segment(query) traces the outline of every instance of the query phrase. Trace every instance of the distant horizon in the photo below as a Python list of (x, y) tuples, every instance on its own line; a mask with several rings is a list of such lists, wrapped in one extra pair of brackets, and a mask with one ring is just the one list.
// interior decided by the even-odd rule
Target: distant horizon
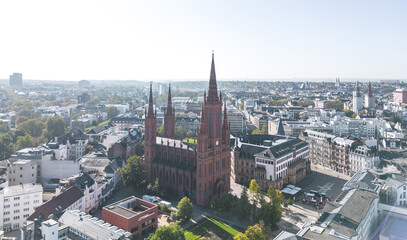
[[(129, 81), (144, 82), (162, 83), (181, 82), (202, 82), (209, 81), (209, 77), (206, 79), (162, 79), (148, 80), (126, 79), (96, 79), (66, 80), (61, 79), (55, 80), (51, 80), (29, 79), (24, 79), (24, 73), (23, 76), (23, 83), (26, 82), (78, 82), (84, 80), (92, 82), (104, 81), (131, 82)], [(246, 81), (249, 82), (307, 82), (305, 81), (314, 82), (335, 82), (337, 78), (270, 78), (248, 79), (234, 79), (217, 79), (218, 82), (231, 82), (235, 81), (244, 82)], [(339, 78), (340, 82), (357, 82), (355, 81), (363, 82), (367, 82), (372, 81), (370, 82), (385, 81), (398, 81), (402, 82), (406, 81), (407, 83), (407, 78), (405, 79), (378, 78)], [(9, 79), (0, 79), (0, 81), (9, 81)]]
[(117, 1), (99, 0), (72, 0), (68, 2), (49, 0), (22, 0), (18, 1), (0, 1), (0, 23), (0, 31), (8, 36), (0, 39), (0, 78), (6, 79), (14, 72), (21, 72), (26, 79), (39, 79), (61, 81), (88, 79), (139, 79), (143, 81), (196, 80), (209, 78), (211, 55), (213, 49), (218, 80), (246, 80), (250, 81), (282, 79), (292, 81), (299, 79), (328, 79), (338, 77), (342, 79), (407, 79), (407, 65), (405, 59), (407, 55), (406, 0), (385, 1), (377, 0), (342, 1), (260, 0), (255, 3), (241, 0), (231, 1), (218, 1), (214, 0), (200, 1), (177, 0), (169, 1), (160, 0), (154, 1), (130, 0)]

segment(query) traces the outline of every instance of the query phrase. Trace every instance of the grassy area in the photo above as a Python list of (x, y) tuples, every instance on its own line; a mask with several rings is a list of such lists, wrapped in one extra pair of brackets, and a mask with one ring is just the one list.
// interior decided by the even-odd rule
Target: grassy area
[(215, 236), (221, 239), (231, 239), (240, 232), (244, 232), (244, 230), (236, 227), (232, 227), (223, 222), (211, 217), (205, 217), (205, 218), (192, 226), (185, 230), (185, 236), (186, 240), (195, 240), (205, 236), (210, 238)]

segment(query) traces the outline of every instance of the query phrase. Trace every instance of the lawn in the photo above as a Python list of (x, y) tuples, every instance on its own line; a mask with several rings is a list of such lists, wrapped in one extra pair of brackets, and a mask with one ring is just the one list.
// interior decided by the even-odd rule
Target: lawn
[(204, 238), (211, 238), (216, 237), (222, 239), (231, 239), (240, 232), (242, 232), (245, 230), (236, 227), (232, 227), (223, 222), (213, 218), (209, 217), (205, 217), (205, 218), (192, 226), (185, 230), (185, 236), (186, 240), (194, 240)]

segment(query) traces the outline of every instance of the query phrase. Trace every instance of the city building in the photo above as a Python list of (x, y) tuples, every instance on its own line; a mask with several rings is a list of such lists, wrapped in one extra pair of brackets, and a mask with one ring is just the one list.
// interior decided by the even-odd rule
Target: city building
[(24, 184), (7, 187), (1, 190), (0, 191), (0, 231), (2, 230), (6, 232), (14, 230), (21, 228), (28, 217), (33, 213), (36, 208), (42, 204), (43, 198), (42, 199), (43, 189), (41, 185), (29, 183), (31, 184)]
[(379, 221), (378, 206), (379, 199), (377, 193), (362, 189), (353, 189), (352, 191), (344, 190), (334, 202), (328, 202), (325, 206), (321, 215), (315, 224), (309, 224), (304, 226), (296, 235), (306, 239), (353, 239), (358, 240), (369, 239), (369, 238), (375, 229)]
[(275, 135), (250, 135), (245, 139), (238, 139), (232, 153), (232, 165), (234, 168), (232, 177), (236, 182), (244, 185), (248, 185), (251, 179), (255, 179), (262, 189), (266, 189), (270, 186), (280, 189), (288, 183), (295, 184), (305, 177), (310, 168), (309, 161), (309, 151), (307, 143), (297, 138), (291, 137), (286, 137)]
[(22, 75), (21, 73), (12, 73), (14, 74), (10, 75), (9, 81), (9, 85), (12, 87), (14, 87), (21, 88), (23, 84)]
[(227, 118), (230, 124), (230, 130), (231, 134), (237, 135), (241, 135), (243, 133), (244, 127), (244, 117), (242, 113), (241, 112), (234, 108), (229, 108), (228, 107)]
[(378, 137), (382, 137), (383, 132), (390, 128), (386, 125), (387, 121), (383, 119), (371, 118), (358, 118), (360, 117), (352, 118), (335, 116), (330, 122), (331, 127), (332, 125), (333, 132), (335, 135), (342, 136), (347, 137), (345, 136), (362, 137), (372, 137), (376, 138)]
[(38, 166), (36, 162), (31, 160), (16, 160), (18, 161), (11, 162), (9, 161), (7, 165), (7, 173), (9, 182), (9, 186), (11, 186), (29, 183), (34, 183), (38, 181), (37, 170)]
[[(71, 210), (65, 212), (58, 220), (58, 221), (62, 227), (58, 229), (58, 236), (64, 234), (60, 234), (66, 232), (66, 236), (70, 239), (102, 239), (123, 240), (127, 240), (131, 239), (131, 234), (123, 229), (119, 229), (119, 228), (104, 221), (92, 216), (78, 210)], [(43, 239), (55, 239), (53, 238), (45, 238)], [(57, 230), (56, 226), (53, 231)], [(67, 228), (67, 231), (63, 230)]]
[(103, 207), (102, 212), (102, 219), (116, 227), (121, 228), (131, 233), (133, 238), (140, 238), (153, 231), (158, 228), (158, 206), (154, 204), (144, 200), (132, 196), (121, 200), (118, 202), (113, 203), (107, 206)]
[(396, 89), (393, 94), (393, 101), (397, 103), (407, 103), (407, 89)]
[(81, 88), (90, 88), (90, 81), (86, 80), (81, 80), (79, 81), (78, 82), (78, 87)]
[[(193, 145), (184, 143), (180, 140), (175, 140), (171, 131), (164, 132), (164, 137), (157, 137), (157, 114), (153, 107), (152, 88), (150, 83), (150, 92), (148, 108), (145, 119), (145, 168), (148, 182), (154, 182), (157, 177), (162, 185), (170, 186), (177, 195), (184, 194), (190, 196), (199, 206), (207, 206), (212, 196), (225, 192), (230, 191), (230, 132), (227, 117), (227, 109), (225, 104), (223, 117), (222, 114), (222, 93), (218, 95), (214, 59), (212, 54), (212, 61), (208, 95), (204, 94), (204, 102), (202, 107), (201, 120), (200, 126), (197, 130), (197, 144)], [(166, 111), (166, 118), (171, 119), (168, 114), (172, 112), (172, 102), (168, 100)], [(164, 130), (165, 129), (173, 129), (173, 126), (165, 126), (167, 124), (175, 124), (172, 120), (164, 121)]]
[(59, 214), (67, 210), (77, 210), (84, 211), (85, 204), (84, 203), (84, 194), (76, 184), (66, 190), (55, 197), (49, 200), (43, 204), (37, 207), (33, 213), (26, 219), (32, 221), (36, 219), (41, 221), (47, 219), (53, 215)]
[(374, 139), (370, 140), (366, 140), (364, 144), (357, 144), (351, 148), (349, 154), (351, 170), (352, 174), (365, 170), (372, 169), (379, 167), (380, 163), (380, 152), (379, 148), (378, 141)]
[(363, 109), (363, 101), (361, 93), (359, 87), (359, 81), (357, 81), (355, 91), (353, 93), (353, 104), (352, 111), (356, 113), (357, 114), (359, 114), (359, 111)]

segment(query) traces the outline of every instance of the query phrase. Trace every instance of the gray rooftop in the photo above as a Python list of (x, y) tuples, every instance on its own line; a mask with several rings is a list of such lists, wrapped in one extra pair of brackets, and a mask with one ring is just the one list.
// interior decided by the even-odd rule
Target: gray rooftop
[(119, 239), (124, 235), (129, 237), (131, 234), (122, 229), (118, 229), (118, 228), (110, 224), (98, 219), (78, 210), (71, 211), (67, 211), (62, 215), (58, 221), (63, 224), (68, 226), (73, 229), (84, 234), (89, 237), (93, 239)]
[(36, 192), (43, 192), (43, 188), (41, 185), (37, 184), (33, 184), (29, 183), (30, 184), (27, 184), (11, 186), (4, 188), (4, 196), (7, 197), (20, 195), (33, 193)]

